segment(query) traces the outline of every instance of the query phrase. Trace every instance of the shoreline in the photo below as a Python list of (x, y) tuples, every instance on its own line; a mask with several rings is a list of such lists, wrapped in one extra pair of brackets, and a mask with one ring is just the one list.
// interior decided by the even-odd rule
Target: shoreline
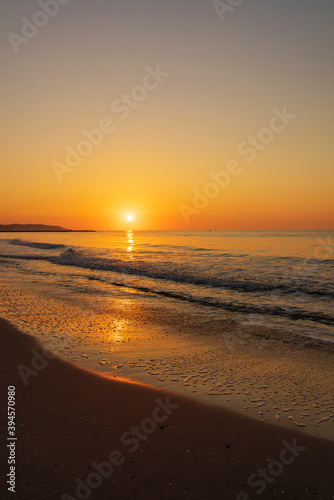
[[(284, 332), (270, 331), (263, 327), (247, 326), (235, 330), (234, 323), (209, 322), (204, 333), (200, 319), (193, 316), (189, 324), (182, 320), (185, 316), (162, 318), (159, 324), (148, 323), (144, 326), (134, 322), (136, 317), (150, 313), (141, 309), (141, 304), (134, 303), (124, 309), (121, 301), (106, 302), (104, 296), (92, 303), (83, 293), (73, 302), (66, 302), (63, 297), (59, 303), (50, 297), (49, 286), (39, 288), (35, 300), (21, 286), (19, 299), (30, 307), (3, 316), (18, 328), (38, 339), (43, 346), (57, 352), (61, 359), (108, 377), (127, 379), (186, 396), (206, 404), (213, 404), (248, 416), (259, 422), (267, 422), (334, 442), (333, 424), (334, 418), (333, 386), (334, 382), (333, 350), (325, 345), (290, 337), (291, 342), (283, 342)], [(5, 285), (2, 290), (3, 304), (7, 310), (16, 311), (17, 297), (16, 288)], [(184, 324), (179, 332), (175, 328), (176, 323)]]
[[(204, 404), (174, 393), (136, 383), (107, 378), (58, 358), (48, 359), (43, 369), (41, 360), (36, 375), (30, 376), (27, 388), (16, 367), (22, 365), (32, 368), (33, 352), (46, 353), (36, 339), (17, 330), (5, 320), (0, 320), (3, 393), (7, 392), (7, 386), (16, 386), (18, 454), (16, 468), (16, 499), (51, 498), (79, 498), (75, 492), (78, 477), (85, 483), (89, 475), (97, 470), (93, 464), (114, 460), (113, 471), (109, 478), (101, 478), (101, 485), (97, 488), (86, 486), (91, 492), (89, 498), (102, 500), (111, 498), (126, 499), (219, 498), (246, 500), (258, 497), (257, 491), (264, 487), (263, 498), (314, 499), (331, 500), (334, 488), (331, 461), (334, 449), (333, 443), (292, 430), (254, 420), (230, 410)], [(300, 448), (289, 465), (281, 466), (276, 464), (284, 448), (283, 442), (288, 444), (287, 450), (296, 442)], [(257, 470), (269, 468), (276, 475), (268, 474), (271, 482), (259, 479)], [(5, 449), (6, 434), (1, 434), (1, 450)], [(247, 485), (247, 480), (253, 475), (253, 484), (257, 477), (257, 486)], [(8, 464), (2, 460), (2, 470), (7, 474)], [(1, 408), (2, 421), (6, 421), (5, 408)], [(133, 427), (141, 434), (134, 435)], [(144, 428), (147, 439), (142, 439)], [(317, 468), (313, 467), (316, 456)], [(6, 498), (13, 494), (7, 491)]]

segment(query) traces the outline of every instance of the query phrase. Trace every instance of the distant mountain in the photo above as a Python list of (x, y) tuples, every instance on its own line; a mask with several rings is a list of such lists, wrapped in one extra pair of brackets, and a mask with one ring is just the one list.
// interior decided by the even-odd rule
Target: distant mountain
[(0, 232), (67, 232), (72, 231), (59, 226), (55, 226), (39, 224), (17, 224), (1, 225), (0, 223)]

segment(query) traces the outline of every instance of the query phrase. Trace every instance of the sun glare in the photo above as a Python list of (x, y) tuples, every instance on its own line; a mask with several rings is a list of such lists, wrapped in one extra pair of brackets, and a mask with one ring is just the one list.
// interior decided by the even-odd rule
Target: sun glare
[(126, 220), (129, 222), (133, 221), (133, 215), (130, 215), (130, 214), (126, 216)]

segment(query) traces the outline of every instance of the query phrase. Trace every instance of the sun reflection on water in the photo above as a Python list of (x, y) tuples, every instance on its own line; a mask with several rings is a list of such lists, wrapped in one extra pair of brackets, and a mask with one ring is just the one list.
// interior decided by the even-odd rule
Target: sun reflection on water
[[(112, 341), (117, 342), (126, 341), (128, 337), (129, 324), (129, 320), (119, 316), (114, 316), (110, 323), (109, 330), (108, 341)], [(125, 299), (118, 299), (118, 307), (126, 313), (128, 314), (132, 304), (131, 300)]]
[(128, 230), (126, 233), (127, 243), (127, 251), (130, 255), (129, 256), (132, 260), (133, 256), (131, 254), (134, 245), (133, 232), (132, 230)]
[(114, 319), (116, 320), (113, 320), (111, 328), (112, 328), (112, 332), (111, 330), (108, 337), (108, 341), (121, 341), (125, 339), (125, 335), (124, 334), (126, 331), (127, 321), (120, 319), (121, 320)]

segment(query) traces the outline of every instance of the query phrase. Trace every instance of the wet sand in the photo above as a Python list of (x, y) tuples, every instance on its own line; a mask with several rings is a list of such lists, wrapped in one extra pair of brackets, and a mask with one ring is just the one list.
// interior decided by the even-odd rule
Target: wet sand
[[(334, 498), (333, 455), (334, 443), (300, 433), (298, 429), (290, 429), (256, 421), (232, 410), (210, 406), (176, 394), (143, 385), (101, 376), (57, 358), (50, 359), (35, 339), (16, 330), (4, 320), (0, 320), (2, 387), (3, 403), (9, 385), (16, 385), (16, 495), (8, 492), (3, 478), (8, 472), (6, 440), (7, 430), (1, 433), (1, 498), (32, 499), (67, 499), (71, 498), (114, 499), (233, 499), (244, 500), (256, 498), (271, 499), (308, 499), (329, 500)], [(1, 422), (7, 422), (7, 406), (1, 405)], [(26, 378), (26, 384), (18, 371), (19, 365)], [(33, 369), (34, 373), (27, 373), (22, 366)], [(41, 356), (37, 362), (36, 353)]]
[[(38, 337), (45, 347), (59, 353), (61, 357), (85, 369), (93, 370), (107, 376), (129, 379), (196, 399), (202, 402), (217, 405), (243, 413), (255, 419), (334, 441), (334, 344), (287, 332), (283, 329), (269, 328), (247, 323), (243, 325), (230, 319), (214, 321), (193, 312), (184, 315), (163, 307), (152, 316), (152, 310), (136, 300), (124, 304), (122, 299), (111, 300), (104, 296), (94, 299), (88, 295), (60, 297), (39, 283), (33, 293), (21, 285), (19, 291), (16, 286), (3, 285), (0, 291), (0, 301), (1, 315), (26, 332)], [(18, 302), (25, 306), (17, 309)]]

